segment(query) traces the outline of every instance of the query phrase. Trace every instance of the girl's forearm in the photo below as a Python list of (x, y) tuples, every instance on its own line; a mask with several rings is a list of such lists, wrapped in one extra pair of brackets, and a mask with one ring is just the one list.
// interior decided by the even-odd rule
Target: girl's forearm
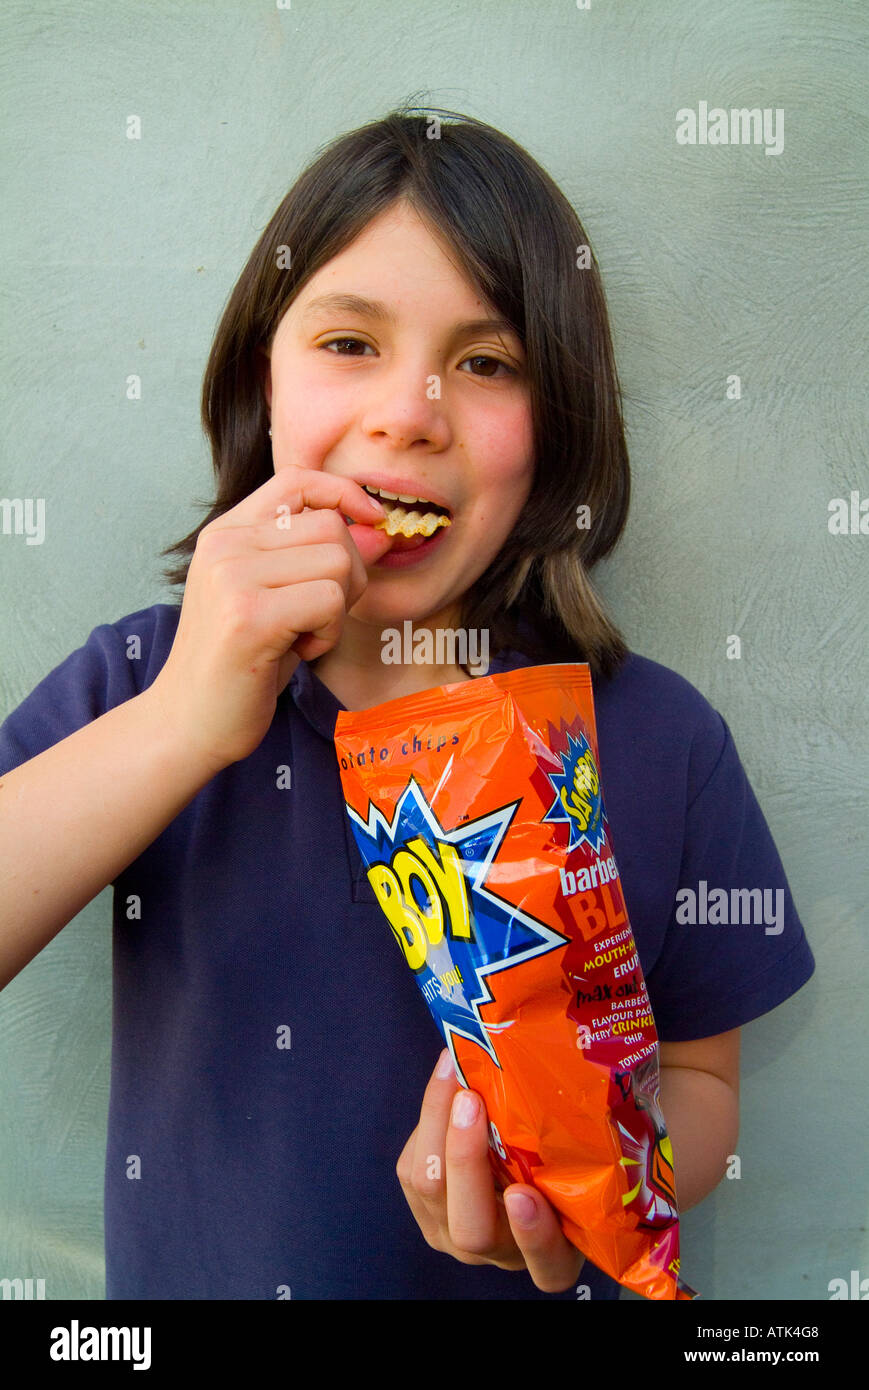
[(729, 1156), (734, 1153), (739, 1131), (739, 1104), (737, 1095), (729, 1084), (719, 1077), (690, 1067), (664, 1066), (661, 1070), (660, 1101), (673, 1152), (678, 1208), (683, 1212), (699, 1204), (724, 1176)]
[(0, 990), (6, 985), (79, 911), (149, 846), (219, 769), (201, 763), (166, 722), (161, 708), (149, 689), (114, 709), (0, 778)]

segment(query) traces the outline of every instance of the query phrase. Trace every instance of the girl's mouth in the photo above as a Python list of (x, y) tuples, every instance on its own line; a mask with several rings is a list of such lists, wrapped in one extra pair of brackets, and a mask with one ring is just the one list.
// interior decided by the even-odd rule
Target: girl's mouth
[(389, 568), (403, 568), (421, 561), (443, 541), (445, 531), (452, 525), (452, 517), (447, 507), (419, 497), (394, 493), (363, 483), (364, 490), (381, 502), (386, 509), (386, 517), (376, 528), (395, 538), (389, 551), (376, 562), (376, 567)]
[(420, 563), (445, 542), (448, 528), (437, 528), (430, 537), (419, 535), (408, 537), (397, 535), (390, 548), (372, 567), (379, 569), (392, 568), (404, 568)]
[(361, 524), (365, 532), (379, 533), (390, 537), (391, 546), (378, 560), (365, 559), (366, 565), (378, 568), (403, 568), (420, 563), (444, 543), (446, 535), (453, 522), (453, 513), (448, 506), (417, 496), (405, 495), (360, 481), (362, 488), (382, 504), (386, 513), (383, 519), (375, 523), (358, 523), (348, 516), (342, 518), (351, 527)]

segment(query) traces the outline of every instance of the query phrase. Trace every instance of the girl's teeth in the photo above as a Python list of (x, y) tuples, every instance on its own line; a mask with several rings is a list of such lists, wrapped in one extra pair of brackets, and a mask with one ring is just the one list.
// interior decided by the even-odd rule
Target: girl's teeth
[(430, 505), (426, 499), (411, 495), (396, 494), (384, 489), (377, 489), (366, 486), (365, 490), (374, 496), (379, 496), (381, 499), (411, 504), (415, 504)]

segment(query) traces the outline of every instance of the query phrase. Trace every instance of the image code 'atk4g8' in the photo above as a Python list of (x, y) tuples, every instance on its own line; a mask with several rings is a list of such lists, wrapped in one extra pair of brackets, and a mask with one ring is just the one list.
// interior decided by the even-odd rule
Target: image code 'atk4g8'
[(672, 1150), (660, 1104), (659, 1041), (612, 848), (600, 771), (590, 669), (578, 663), (527, 668), (437, 688), (361, 711), (338, 713), (335, 741), (347, 815), (375, 897), (452, 1055), (458, 1082), (483, 1096), (490, 1124), (490, 1162), (498, 1189), (520, 1182), (534, 1185), (556, 1209), (568, 1240), (605, 1273), (649, 1299), (690, 1299), (697, 1296), (679, 1277), (679, 1226)]

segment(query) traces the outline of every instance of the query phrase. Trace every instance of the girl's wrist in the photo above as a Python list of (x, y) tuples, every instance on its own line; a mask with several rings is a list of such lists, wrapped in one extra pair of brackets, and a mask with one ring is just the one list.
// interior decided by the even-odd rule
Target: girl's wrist
[(162, 688), (157, 681), (145, 688), (134, 700), (142, 719), (142, 735), (154, 749), (165, 763), (167, 771), (192, 786), (194, 793), (226, 767), (231, 760), (224, 759), (204, 746), (193, 730), (188, 729), (173, 711)]

